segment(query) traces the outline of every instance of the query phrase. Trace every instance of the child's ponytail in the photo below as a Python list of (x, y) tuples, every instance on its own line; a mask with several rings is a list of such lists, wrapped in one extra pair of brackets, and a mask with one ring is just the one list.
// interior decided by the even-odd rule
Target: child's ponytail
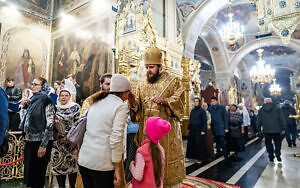
[(161, 179), (163, 166), (162, 155), (159, 145), (154, 143), (151, 140), (150, 145), (151, 155), (153, 163), (153, 168), (155, 180), (156, 185), (158, 188), (161, 184)]

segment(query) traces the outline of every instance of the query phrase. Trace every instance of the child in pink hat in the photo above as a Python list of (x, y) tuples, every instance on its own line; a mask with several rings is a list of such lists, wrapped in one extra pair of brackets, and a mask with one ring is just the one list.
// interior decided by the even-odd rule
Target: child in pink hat
[(163, 186), (164, 166), (165, 154), (164, 150), (160, 144), (159, 145), (159, 140), (161, 140), (165, 134), (169, 133), (171, 129), (171, 126), (169, 122), (164, 120), (159, 117), (149, 117), (146, 122), (146, 132), (148, 136), (148, 139), (144, 140), (141, 146), (137, 151), (135, 161), (136, 162), (132, 161), (130, 165), (130, 170), (133, 176), (132, 184), (134, 188), (162, 188)]

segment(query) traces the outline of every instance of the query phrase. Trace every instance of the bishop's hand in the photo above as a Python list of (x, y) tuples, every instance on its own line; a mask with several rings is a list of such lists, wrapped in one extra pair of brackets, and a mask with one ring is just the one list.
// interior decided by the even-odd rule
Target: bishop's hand
[(154, 102), (158, 104), (165, 104), (166, 103), (164, 99), (161, 97), (155, 97), (151, 100)]

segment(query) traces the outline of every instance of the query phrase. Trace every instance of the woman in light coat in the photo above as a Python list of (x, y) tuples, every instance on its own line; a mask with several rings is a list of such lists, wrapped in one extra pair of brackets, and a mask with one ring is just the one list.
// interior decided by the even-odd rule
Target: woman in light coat
[(119, 185), (121, 180), (119, 165), (122, 160), (122, 156), (124, 152), (123, 140), (127, 114), (129, 111), (127, 103), (125, 101), (131, 93), (131, 86), (127, 78), (119, 74), (115, 74), (111, 79), (110, 92), (103, 92), (94, 100), (92, 105), (88, 109), (86, 130), (81, 148), (79, 154), (78, 163), (84, 186), (90, 188), (96, 188), (100, 187), (111, 188), (115, 185)]

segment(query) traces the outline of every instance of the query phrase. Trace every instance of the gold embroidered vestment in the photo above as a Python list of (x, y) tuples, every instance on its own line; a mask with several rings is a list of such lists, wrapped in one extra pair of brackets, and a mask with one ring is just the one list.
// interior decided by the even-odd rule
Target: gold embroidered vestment
[[(162, 72), (158, 80), (154, 83), (144, 82), (139, 84), (136, 90), (136, 101), (131, 107), (131, 111), (130, 111), (132, 120), (140, 123), (139, 130), (135, 138), (135, 141), (139, 148), (141, 143), (147, 136), (143, 134), (146, 120), (152, 116), (158, 116), (165, 120), (169, 121), (171, 124), (171, 130), (169, 134), (164, 136), (164, 137), (160, 142), (165, 151), (165, 158), (166, 156), (164, 175), (164, 186), (172, 186), (181, 183), (185, 177), (184, 154), (183, 152), (182, 137), (179, 121), (183, 116), (184, 110), (184, 89), (179, 78), (172, 76), (166, 72)], [(156, 104), (151, 100), (155, 97), (161, 97), (167, 102), (164, 104)]]

